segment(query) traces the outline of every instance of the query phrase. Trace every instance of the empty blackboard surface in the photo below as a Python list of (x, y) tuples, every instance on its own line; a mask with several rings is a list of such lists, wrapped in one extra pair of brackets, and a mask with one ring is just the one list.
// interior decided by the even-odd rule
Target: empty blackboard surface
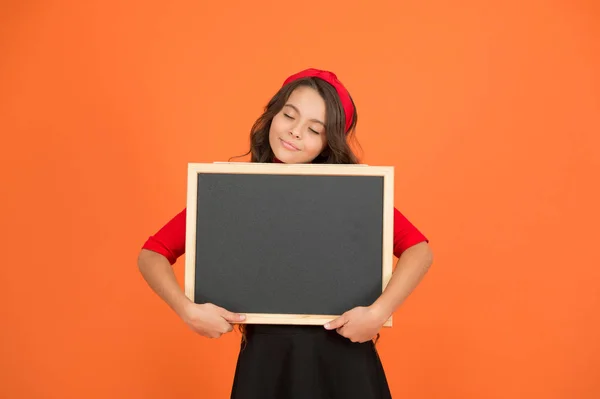
[(196, 303), (210, 302), (247, 316), (245, 323), (286, 324), (321, 324), (357, 306), (368, 306), (378, 298), (391, 276), (393, 205), (393, 168), (356, 165), (298, 165), (243, 163), (216, 163), (212, 164), (188, 164), (188, 187), (185, 292)]

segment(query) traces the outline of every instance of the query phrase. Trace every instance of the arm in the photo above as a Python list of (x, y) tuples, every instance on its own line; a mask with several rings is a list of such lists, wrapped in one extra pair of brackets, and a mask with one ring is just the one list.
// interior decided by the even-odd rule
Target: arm
[(192, 303), (185, 295), (177, 281), (172, 266), (185, 252), (186, 222), (186, 209), (183, 209), (170, 220), (145, 242), (138, 256), (138, 267), (141, 274), (152, 290), (172, 308), (180, 317), (184, 318), (186, 307)]
[(433, 256), (428, 239), (402, 214), (394, 207), (394, 235), (393, 239), (394, 253), (398, 260), (391, 278), (382, 294), (371, 307), (378, 314), (383, 318), (382, 325), (413, 291), (420, 282), (432, 264)]
[(206, 337), (217, 338), (233, 329), (230, 323), (242, 321), (244, 317), (210, 303), (196, 304), (186, 296), (177, 281), (172, 266), (185, 251), (186, 211), (183, 210), (146, 241), (141, 250), (138, 257), (138, 267), (143, 277), (153, 291), (170, 306), (183, 321), (194, 331)]
[(392, 276), (385, 289), (374, 303), (367, 307), (357, 307), (348, 311), (325, 325), (325, 329), (337, 329), (338, 333), (355, 342), (365, 342), (373, 338), (392, 314), (405, 300), (416, 287), (425, 275), (432, 263), (433, 256), (427, 238), (408, 221), (398, 210), (394, 208), (394, 254), (399, 258)]
[(138, 268), (144, 279), (153, 291), (172, 308), (179, 317), (185, 320), (186, 309), (192, 302), (184, 293), (177, 281), (171, 265), (168, 259), (164, 256), (151, 250), (143, 248), (140, 252), (138, 258)]
[(383, 320), (382, 324), (390, 317), (412, 292), (424, 277), (433, 261), (433, 254), (428, 242), (421, 242), (405, 250), (401, 255), (396, 264), (396, 267), (388, 284), (380, 297), (373, 303), (372, 308), (379, 316)]

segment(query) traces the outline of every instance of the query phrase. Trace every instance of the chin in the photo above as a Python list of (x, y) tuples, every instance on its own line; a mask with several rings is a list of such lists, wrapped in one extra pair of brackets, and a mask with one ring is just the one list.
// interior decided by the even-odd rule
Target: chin
[(284, 163), (294, 164), (301, 163), (305, 163), (305, 160), (301, 157), (299, 153), (295, 154), (285, 150), (274, 150), (274, 154), (277, 159)]
[(281, 144), (278, 142), (274, 143), (271, 143), (271, 147), (275, 157), (281, 161), (281, 162), (288, 163), (293, 163), (297, 157), (298, 153), (294, 153), (284, 148), (281, 148)]
[(274, 151), (274, 156), (280, 161), (284, 163), (296, 163), (296, 157), (295, 157), (288, 152), (282, 151)]

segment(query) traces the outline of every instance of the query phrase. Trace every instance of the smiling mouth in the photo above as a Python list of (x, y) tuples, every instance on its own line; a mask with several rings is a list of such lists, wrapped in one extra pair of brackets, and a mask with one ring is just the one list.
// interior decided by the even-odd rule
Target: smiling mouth
[(294, 145), (293, 144), (282, 139), (280, 139), (281, 142), (284, 148), (285, 148), (292, 151), (299, 151), (299, 148), (298, 148)]

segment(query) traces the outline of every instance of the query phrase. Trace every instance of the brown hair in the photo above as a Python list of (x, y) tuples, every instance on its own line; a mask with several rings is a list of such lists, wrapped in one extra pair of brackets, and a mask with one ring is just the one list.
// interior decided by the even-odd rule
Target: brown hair
[(347, 132), (345, 132), (345, 116), (342, 104), (334, 87), (322, 79), (314, 77), (308, 77), (293, 81), (281, 88), (271, 99), (266, 106), (262, 115), (256, 120), (251, 129), (250, 136), (250, 150), (244, 154), (232, 158), (239, 158), (251, 154), (251, 162), (269, 163), (274, 161), (274, 154), (269, 143), (269, 132), (272, 120), (282, 109), (292, 92), (300, 86), (307, 86), (316, 90), (324, 100), (326, 108), (325, 129), (327, 140), (327, 148), (311, 162), (313, 163), (332, 164), (356, 164), (360, 161), (350, 145), (351, 141), (360, 149), (359, 143), (355, 140), (355, 130), (358, 116), (355, 107), (352, 123)]
[[(334, 87), (322, 79), (315, 77), (307, 77), (295, 80), (284, 86), (272, 97), (265, 107), (262, 115), (256, 120), (251, 129), (250, 136), (250, 149), (245, 154), (231, 158), (240, 158), (251, 154), (251, 162), (266, 163), (274, 162), (274, 155), (269, 142), (269, 132), (273, 118), (281, 111), (292, 92), (300, 86), (307, 86), (316, 90), (324, 100), (326, 108), (325, 129), (327, 140), (327, 148), (311, 162), (313, 163), (328, 164), (359, 164), (359, 159), (349, 143), (353, 142), (360, 149), (359, 143), (355, 138), (355, 133), (358, 117), (355, 105), (350, 95), (354, 112), (349, 130), (345, 132), (345, 116), (342, 104)], [(246, 325), (240, 324), (237, 326), (242, 335), (242, 342), (246, 343)], [(380, 333), (374, 339), (374, 344), (378, 341)]]

